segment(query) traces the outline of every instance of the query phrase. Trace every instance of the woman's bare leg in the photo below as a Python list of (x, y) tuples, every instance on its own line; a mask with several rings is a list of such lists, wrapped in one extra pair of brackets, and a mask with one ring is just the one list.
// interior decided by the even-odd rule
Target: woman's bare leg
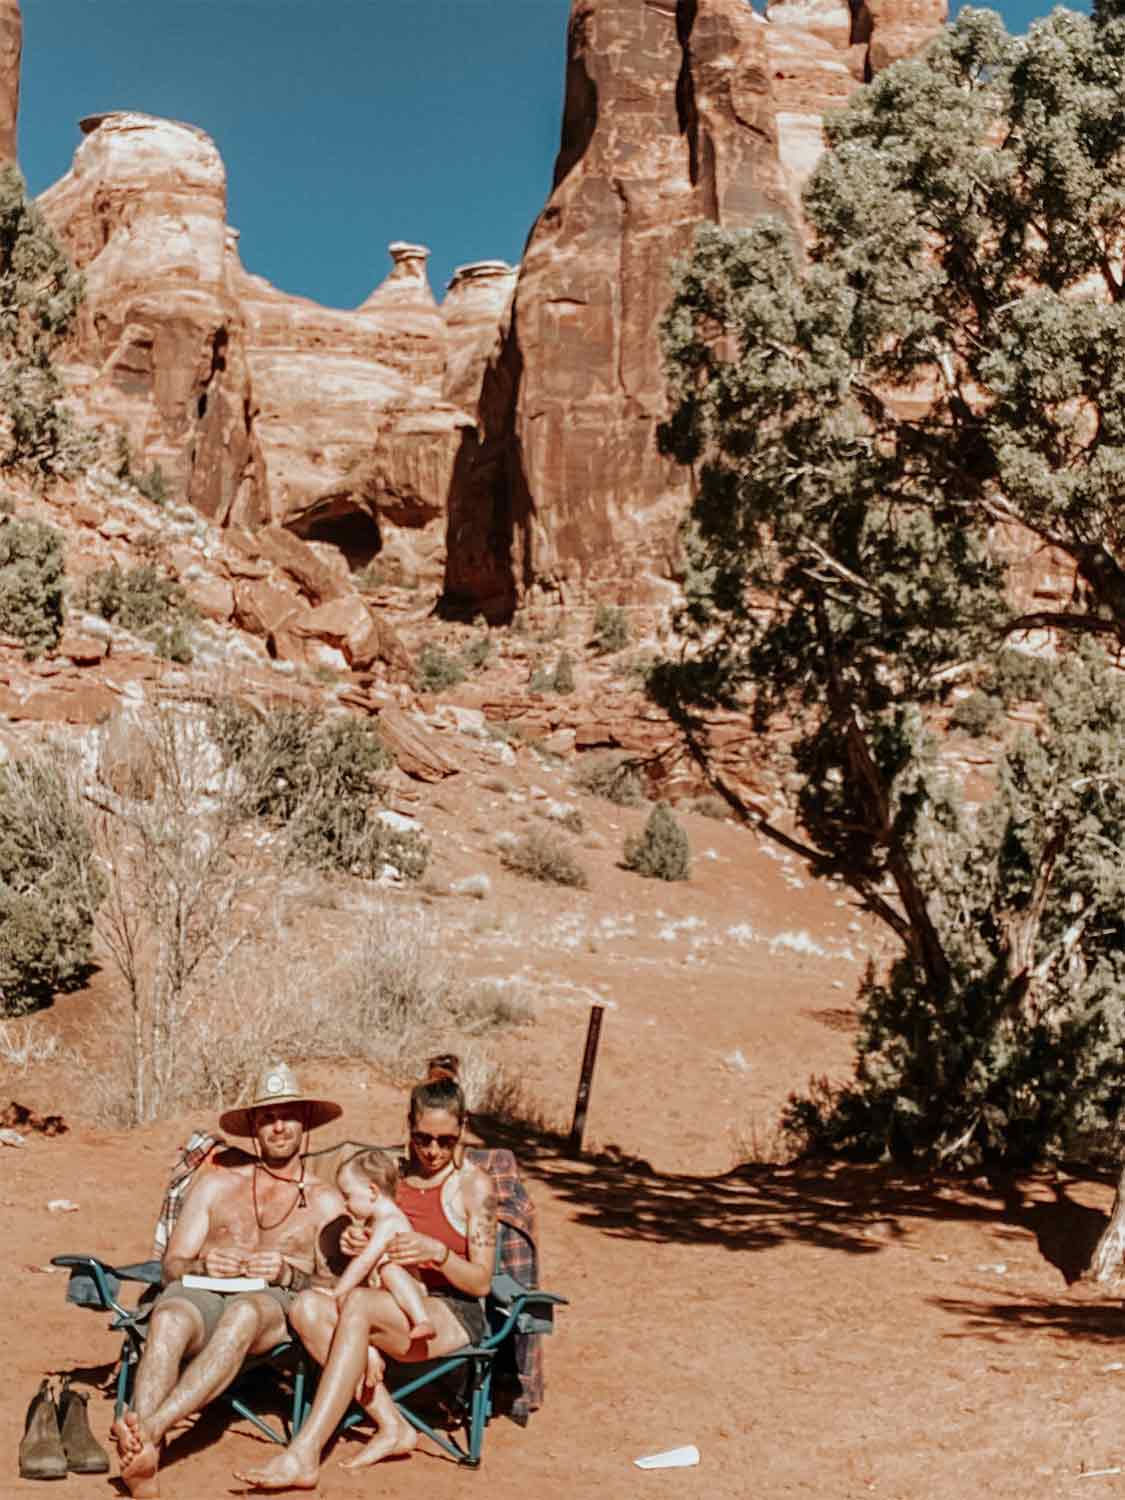
[(368, 1374), (372, 1387), (370, 1403), (364, 1407), (374, 1426), (374, 1435), (353, 1458), (341, 1462), (340, 1467), (347, 1470), (364, 1468), (391, 1456), (407, 1456), (417, 1445), (417, 1432), (400, 1414), (383, 1380), (385, 1362), (373, 1345), (368, 1346)]
[(344, 1414), (365, 1371), (369, 1343), (374, 1337), (381, 1348), (400, 1358), (411, 1348), (404, 1316), (387, 1292), (358, 1288), (349, 1294), (339, 1311), (338, 1322), (311, 1411), (301, 1429), (285, 1451), (262, 1467), (235, 1474), (243, 1481), (264, 1489), (316, 1488), (321, 1455)]

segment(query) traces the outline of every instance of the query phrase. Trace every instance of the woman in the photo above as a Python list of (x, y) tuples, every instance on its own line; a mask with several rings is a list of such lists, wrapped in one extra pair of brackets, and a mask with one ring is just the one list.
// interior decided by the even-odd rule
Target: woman
[[(435, 1337), (411, 1343), (404, 1314), (386, 1291), (357, 1286), (340, 1306), (315, 1290), (303, 1292), (291, 1309), (290, 1320), (311, 1355), (324, 1366), (314, 1404), (300, 1432), (274, 1461), (235, 1477), (264, 1489), (315, 1488), (322, 1454), (357, 1390), (362, 1387), (365, 1409), (377, 1428), (370, 1442), (342, 1467), (359, 1468), (414, 1449), (416, 1431), (400, 1416), (382, 1380), (385, 1354), (403, 1362), (441, 1358), (477, 1340), (485, 1332), (481, 1299), (490, 1290), (496, 1245), (496, 1188), (490, 1174), (463, 1161), (464, 1097), (447, 1059), (431, 1067), (430, 1078), (415, 1087), (410, 1098), (408, 1155), (395, 1198), (413, 1227), (391, 1241), (387, 1254), (399, 1265), (417, 1267), (428, 1291), (423, 1303)], [(341, 1236), (344, 1253), (354, 1256), (366, 1241), (366, 1231), (354, 1225)], [(374, 1371), (369, 1368), (369, 1350), (379, 1351)], [(369, 1382), (375, 1372), (380, 1378), (373, 1391)]]

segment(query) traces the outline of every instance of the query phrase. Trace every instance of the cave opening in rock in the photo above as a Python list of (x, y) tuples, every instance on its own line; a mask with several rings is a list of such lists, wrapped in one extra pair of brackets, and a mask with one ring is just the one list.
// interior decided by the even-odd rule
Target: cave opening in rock
[(367, 566), (382, 549), (382, 538), (378, 522), (366, 511), (350, 509), (341, 513), (313, 516), (290, 524), (289, 529), (307, 541), (331, 543), (343, 552), (351, 569), (357, 571)]

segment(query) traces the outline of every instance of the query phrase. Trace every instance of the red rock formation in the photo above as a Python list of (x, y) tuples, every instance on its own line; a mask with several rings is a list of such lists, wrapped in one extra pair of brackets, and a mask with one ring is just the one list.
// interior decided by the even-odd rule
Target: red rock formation
[[(675, 569), (676, 523), (686, 500), (684, 475), (657, 455), (654, 430), (666, 407), (657, 328), (671, 291), (670, 263), (686, 250), (699, 220), (739, 227), (768, 211), (797, 224), (799, 190), (820, 149), (820, 113), (842, 103), (868, 67), (866, 37), (858, 37), (847, 0), (779, 0), (766, 21), (740, 0), (574, 0), (569, 27), (566, 101), (554, 190), (530, 237), (501, 348), (486, 369), (477, 429), (464, 434), (450, 497), (447, 596), (452, 604), (501, 619), (533, 585), (564, 595), (587, 586), (625, 598), (659, 597)], [(921, 40), (938, 22), (871, 18), (863, 12), (867, 36)], [(881, 0), (892, 12), (945, 0)]]
[(15, 161), (17, 157), (17, 138), (22, 42), (22, 21), (19, 0), (0, 0), (0, 161)]
[(226, 261), (226, 181), (223, 163), (209, 137), (193, 127), (136, 113), (111, 113), (82, 121), (84, 137), (70, 172), (40, 198), (40, 205), (87, 280), (87, 298), (79, 318), (79, 364), (68, 372), (95, 418), (109, 428), (121, 427), (146, 464), (159, 463), (171, 489), (220, 522), (232, 514), (260, 514), (260, 466), (250, 430), (250, 391), (241, 312), (228, 287)]

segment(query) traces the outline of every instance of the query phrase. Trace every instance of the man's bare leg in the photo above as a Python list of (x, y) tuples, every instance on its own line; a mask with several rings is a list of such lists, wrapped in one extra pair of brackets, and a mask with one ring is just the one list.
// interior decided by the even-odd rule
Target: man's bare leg
[(153, 1310), (148, 1335), (136, 1375), (133, 1408), (124, 1412), (112, 1425), (111, 1434), (117, 1448), (122, 1477), (133, 1496), (140, 1500), (149, 1500), (158, 1495), (158, 1447), (148, 1434), (147, 1420), (174, 1388), (183, 1360), (198, 1351), (204, 1338), (203, 1319), (191, 1304), (174, 1300)]
[(243, 1472), (236, 1471), (236, 1478), (263, 1489), (316, 1489), (322, 1453), (348, 1406), (366, 1368), (369, 1343), (374, 1339), (383, 1350), (401, 1358), (411, 1347), (405, 1317), (387, 1292), (358, 1287), (345, 1300), (312, 1408), (300, 1432), (283, 1453), (261, 1467)]
[(421, 1283), (403, 1266), (395, 1264), (385, 1264), (379, 1270), (380, 1279), (408, 1320), (411, 1339), (429, 1341), (435, 1336), (435, 1330), (426, 1313), (424, 1294)]

